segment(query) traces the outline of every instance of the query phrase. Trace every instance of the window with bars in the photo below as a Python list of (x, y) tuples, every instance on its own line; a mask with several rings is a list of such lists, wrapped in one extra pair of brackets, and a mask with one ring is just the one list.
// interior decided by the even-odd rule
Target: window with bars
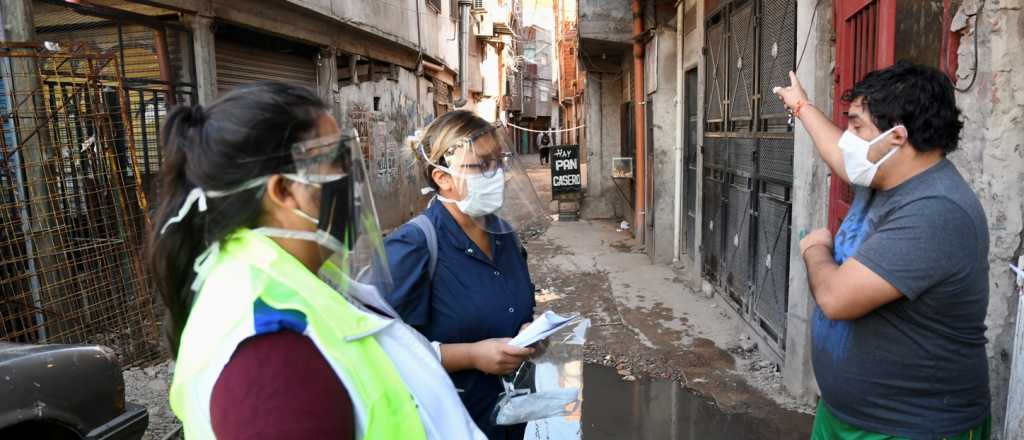
[(435, 13), (439, 14), (442, 12), (441, 5), (441, 0), (425, 0), (427, 7)]

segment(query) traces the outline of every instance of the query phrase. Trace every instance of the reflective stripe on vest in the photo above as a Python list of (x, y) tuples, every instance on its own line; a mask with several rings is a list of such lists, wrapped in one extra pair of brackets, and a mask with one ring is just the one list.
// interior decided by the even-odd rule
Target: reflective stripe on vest
[(185, 436), (188, 440), (215, 438), (210, 421), (210, 400), (214, 384), (239, 343), (254, 335), (284, 329), (299, 331), (311, 339), (345, 386), (352, 400), (357, 426), (357, 438), (376, 439), (424, 439), (426, 435), (413, 397), (399, 375), (391, 360), (372, 336), (392, 321), (359, 310), (267, 237), (242, 229), (225, 239), (218, 248), (215, 244), (196, 276), (202, 280), (182, 336), (170, 393), (171, 407), (184, 426)]

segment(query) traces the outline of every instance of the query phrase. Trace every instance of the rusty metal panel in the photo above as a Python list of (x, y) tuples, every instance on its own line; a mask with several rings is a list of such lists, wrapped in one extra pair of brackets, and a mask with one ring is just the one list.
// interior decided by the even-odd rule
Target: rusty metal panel
[(134, 365), (165, 356), (160, 347), (155, 290), (142, 264), (142, 239), (148, 223), (147, 208), (135, 146), (130, 101), (126, 93), (117, 56), (109, 52), (96, 52), (83, 43), (48, 49), (34, 43), (0, 43), (0, 54), (5, 94), (0, 124), (0, 174), (5, 182), (0, 192), (0, 340), (33, 343), (93, 343), (109, 346), (117, 352), (123, 364)]

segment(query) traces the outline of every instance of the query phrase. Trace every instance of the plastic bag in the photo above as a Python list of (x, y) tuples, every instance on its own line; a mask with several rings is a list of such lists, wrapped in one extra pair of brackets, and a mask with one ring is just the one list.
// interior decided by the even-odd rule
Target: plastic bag
[(505, 388), (494, 410), (493, 419), (496, 425), (514, 425), (548, 418), (568, 415), (576, 411), (582, 403), (583, 371), (583, 347), (590, 324), (589, 319), (583, 319), (565, 327), (549, 337), (547, 344), (540, 355), (525, 363), (512, 375), (503, 377), (502, 382)]

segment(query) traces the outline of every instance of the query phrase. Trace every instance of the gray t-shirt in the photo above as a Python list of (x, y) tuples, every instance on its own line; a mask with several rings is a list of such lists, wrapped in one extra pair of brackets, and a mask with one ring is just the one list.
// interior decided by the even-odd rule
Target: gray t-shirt
[(837, 418), (864, 430), (915, 439), (932, 439), (957, 434), (978, 425), (990, 414), (990, 403), (984, 320), (988, 303), (988, 230), (984, 212), (979, 200), (951, 162), (945, 160), (895, 188), (884, 192), (857, 187), (853, 206), (835, 238), (835, 260), (840, 264), (851, 256), (897, 288), (904, 297), (853, 321), (831, 321), (817, 307), (812, 322), (812, 357), (815, 373), (824, 401)]

